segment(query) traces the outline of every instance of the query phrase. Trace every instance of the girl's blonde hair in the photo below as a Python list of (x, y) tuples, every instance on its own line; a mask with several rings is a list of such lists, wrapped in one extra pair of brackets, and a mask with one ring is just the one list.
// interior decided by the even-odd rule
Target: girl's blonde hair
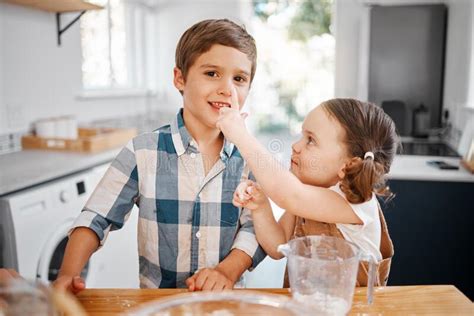
[[(336, 98), (324, 102), (320, 105), (335, 119), (339, 122), (345, 131), (345, 136), (344, 140), (348, 154), (352, 159), (345, 166), (345, 176), (341, 181), (340, 188), (345, 193), (347, 200), (351, 203), (361, 203), (370, 200), (373, 191), (378, 195), (393, 196), (386, 184), (384, 175), (388, 173), (398, 146), (398, 138), (393, 120), (379, 107), (374, 104), (353, 99)], [(370, 155), (364, 155), (368, 152), (373, 152), (373, 159)]]

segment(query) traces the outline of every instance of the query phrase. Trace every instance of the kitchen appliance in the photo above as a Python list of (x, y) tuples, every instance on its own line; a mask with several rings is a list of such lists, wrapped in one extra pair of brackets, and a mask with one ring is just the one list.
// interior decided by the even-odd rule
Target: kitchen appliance
[[(68, 231), (97, 184), (107, 169), (108, 165), (103, 165), (52, 181), (24, 190), (0, 198), (0, 267), (11, 268), (16, 270), (24, 277), (28, 279), (38, 278), (45, 281), (54, 281), (58, 274), (67, 242)], [(138, 255), (136, 237), (138, 217), (138, 212), (134, 210), (125, 226), (120, 230), (110, 234), (104, 246), (92, 256), (82, 273), (88, 287), (119, 287), (134, 288), (138, 287)]]
[(402, 142), (402, 146), (398, 148), (398, 154), (407, 155), (429, 156), (450, 157), (459, 157), (459, 154), (447, 144), (437, 141), (438, 142), (420, 141), (410, 141), (406, 142)]
[[(410, 109), (418, 106), (422, 101), (430, 111), (429, 123), (428, 128), (441, 128), (441, 118), (443, 102), (446, 42), (446, 37), (448, 26), (448, 6), (444, 4), (389, 5), (383, 5), (381, 1), (367, 1), (381, 3), (381, 5), (370, 5), (369, 65), (368, 70), (368, 100), (376, 104), (380, 104), (385, 100), (402, 100)], [(394, 4), (398, 1), (390, 1)]]
[(414, 109), (413, 114), (413, 120), (412, 135), (415, 137), (421, 137), (425, 138), (429, 136), (430, 122), (430, 113), (428, 108), (422, 103), (418, 106), (418, 107)]
[(369, 260), (367, 299), (369, 304), (372, 303), (373, 289), (376, 270), (376, 264), (353, 243), (340, 238), (325, 236), (307, 236), (294, 239), (285, 244), (278, 247), (278, 251), (284, 254), (288, 259), (288, 272), (291, 291), (294, 299), (312, 310), (314, 315), (344, 315), (348, 313), (351, 307), (359, 265), (359, 260)]
[(385, 113), (391, 117), (395, 124), (398, 134), (402, 136), (405, 136), (409, 134), (408, 127), (405, 123), (407, 120), (407, 112), (405, 103), (401, 101), (397, 100), (386, 100), (381, 103), (381, 106)]

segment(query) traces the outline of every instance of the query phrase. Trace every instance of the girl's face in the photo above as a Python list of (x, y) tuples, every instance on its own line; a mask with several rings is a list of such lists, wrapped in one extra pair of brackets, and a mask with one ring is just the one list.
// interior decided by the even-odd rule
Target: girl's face
[(336, 184), (344, 176), (343, 169), (345, 164), (349, 159), (344, 141), (345, 137), (345, 131), (337, 120), (331, 117), (328, 113), (322, 106), (318, 106), (308, 114), (303, 123), (302, 130), (302, 137), (292, 147), (291, 172), (297, 176), (303, 183), (313, 185), (325, 187), (329, 187)]

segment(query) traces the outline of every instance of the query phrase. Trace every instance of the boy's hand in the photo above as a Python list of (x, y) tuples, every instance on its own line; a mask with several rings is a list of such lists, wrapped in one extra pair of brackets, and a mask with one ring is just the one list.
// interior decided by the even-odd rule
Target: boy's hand
[(235, 87), (233, 87), (231, 97), (231, 108), (222, 107), (219, 112), (219, 116), (217, 121), (216, 126), (224, 135), (231, 143), (237, 144), (240, 137), (244, 136), (247, 131), (245, 124), (245, 118), (249, 115), (246, 113), (239, 113), (240, 106), (238, 102), (237, 93)]
[(244, 207), (252, 211), (260, 210), (270, 208), (270, 204), (269, 200), (262, 190), (259, 184), (254, 182), (250, 180), (247, 180), (240, 183), (233, 195), (233, 205), (237, 207)]
[(53, 287), (59, 290), (68, 291), (74, 294), (78, 293), (86, 288), (84, 280), (79, 276), (73, 276), (75, 277), (64, 275), (63, 276), (59, 276), (53, 283)]
[(185, 281), (189, 291), (204, 291), (208, 290), (213, 291), (220, 291), (226, 289), (233, 289), (234, 283), (229, 279), (220, 271), (216, 268), (205, 268), (200, 270), (199, 270), (192, 276)]

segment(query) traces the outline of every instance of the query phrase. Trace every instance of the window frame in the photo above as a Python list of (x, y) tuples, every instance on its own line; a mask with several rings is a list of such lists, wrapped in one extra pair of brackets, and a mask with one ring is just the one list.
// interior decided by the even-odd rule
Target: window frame
[[(156, 95), (157, 80), (156, 79), (156, 71), (153, 71), (157, 56), (156, 53), (156, 39), (152, 36), (153, 32), (157, 25), (156, 20), (156, 14), (148, 6), (144, 5), (139, 1), (131, 1), (123, 0), (124, 10), (127, 58), (126, 62), (128, 75), (128, 84), (125, 86), (116, 86), (112, 85), (94, 88), (85, 87), (83, 82), (81, 82), (81, 88), (76, 95), (76, 99), (81, 100), (113, 98), (148, 97)], [(109, 0), (105, 5), (106, 10), (109, 6)], [(110, 32), (110, 22), (109, 24), (109, 34)]]

